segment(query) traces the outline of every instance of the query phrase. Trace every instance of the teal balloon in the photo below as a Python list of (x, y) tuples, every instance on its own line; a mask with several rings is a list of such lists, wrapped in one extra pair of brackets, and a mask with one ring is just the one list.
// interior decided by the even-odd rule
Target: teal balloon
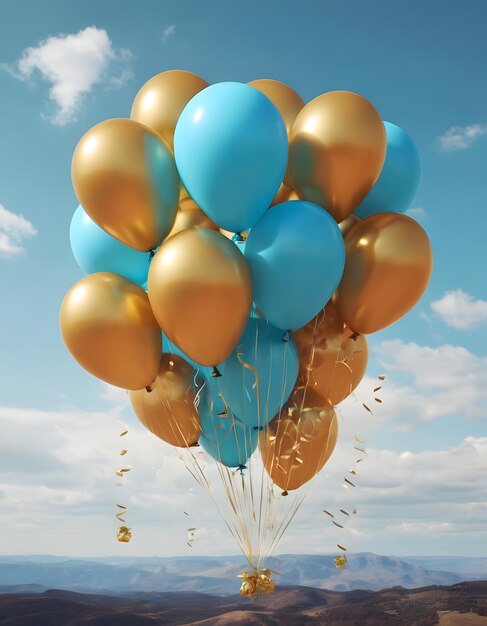
[(384, 122), (387, 138), (387, 148), (385, 161), (379, 178), (367, 196), (354, 212), (362, 219), (381, 212), (404, 212), (410, 205), (416, 192), (420, 178), (420, 161), (418, 152), (410, 136), (401, 128), (389, 122)]
[(222, 228), (234, 232), (241, 232), (255, 224), (269, 207), (281, 184), (286, 170), (288, 151), (287, 133), (282, 117), (271, 101), (263, 94), (249, 85), (235, 82), (224, 82), (209, 86), (194, 96), (182, 112), (176, 126), (174, 140), (174, 152), (177, 167), (184, 186), (200, 208), (216, 223)]
[(217, 388), (204, 384), (198, 394), (198, 402), (197, 406), (200, 417), (201, 429), (206, 438), (212, 441), (217, 441), (219, 430), (227, 431), (231, 426), (235, 417), (234, 413), (229, 409), (218, 392)]
[(217, 386), (226, 402), (242, 422), (252, 427), (260, 429), (265, 428), (282, 407), (288, 399), (293, 389), (298, 375), (299, 361), (297, 348), (291, 337), (283, 338), (283, 331), (274, 327), (266, 320), (255, 318), (250, 318), (244, 333), (229, 358), (218, 366), (222, 376), (217, 379)]
[(245, 256), (251, 270), (255, 305), (275, 327), (288, 331), (302, 327), (318, 313), (333, 295), (342, 277), (345, 261), (345, 248), (343, 238), (336, 222), (323, 208), (306, 201), (290, 201), (273, 206), (250, 231), (245, 248)]
[(210, 431), (206, 435), (204, 428), (199, 440), (200, 446), (211, 456), (217, 461), (226, 466), (231, 468), (235, 468), (245, 466), (248, 460), (255, 450), (257, 446), (258, 438), (258, 432), (250, 427), (243, 424), (237, 419), (233, 418), (229, 427), (224, 430), (211, 427)]
[(146, 283), (150, 264), (150, 253), (137, 251), (125, 245), (108, 234), (93, 221), (79, 204), (72, 218), (70, 229), (70, 241), (73, 254), (80, 268), (87, 274), (102, 272), (111, 272), (122, 276), (141, 286)]

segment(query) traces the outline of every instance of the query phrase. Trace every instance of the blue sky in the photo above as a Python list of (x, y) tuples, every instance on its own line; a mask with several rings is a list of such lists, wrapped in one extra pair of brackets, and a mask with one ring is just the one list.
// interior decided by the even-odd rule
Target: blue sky
[[(0, 347), (0, 423), (5, 434), (0, 457), (0, 497), (13, 540), (0, 545), (0, 552), (36, 552), (37, 538), (47, 524), (53, 535), (45, 550), (61, 553), (78, 552), (79, 515), (84, 516), (94, 540), (87, 553), (114, 553), (119, 547), (110, 543), (113, 524), (105, 506), (115, 495), (102, 470), (113, 461), (101, 444), (91, 445), (94, 436), (112, 446), (114, 419), (124, 419), (138, 429), (121, 396), (93, 379), (70, 358), (60, 339), (57, 321), (59, 304), (68, 286), (82, 276), (71, 254), (67, 229), (77, 203), (70, 182), (71, 155), (79, 137), (94, 124), (109, 117), (127, 117), (137, 89), (153, 74), (171, 68), (189, 69), (212, 81), (275, 78), (288, 83), (307, 100), (328, 90), (353, 90), (369, 98), (385, 119), (404, 127), (414, 139), (422, 159), (422, 179), (411, 213), (428, 230), (436, 261), (430, 287), (417, 307), (403, 320), (371, 338), (370, 377), (384, 371), (388, 374), (383, 407), (369, 422), (367, 442), (371, 452), (360, 496), (364, 514), (358, 517), (354, 549), (394, 553), (423, 552), (478, 554), (478, 543), (485, 539), (485, 503), (487, 351), (486, 227), (487, 85), (485, 80), (487, 4), (481, 1), (306, 0), (234, 3), (227, 0), (97, 1), (0, 2), (0, 113)], [(169, 502), (150, 500), (156, 488), (151, 465), (141, 468), (148, 449), (159, 455), (159, 443), (137, 430), (140, 477), (133, 477), (132, 492), (141, 538), (130, 550), (151, 553), (151, 538), (159, 526), (148, 511)], [(343, 472), (354, 431), (368, 429), (355, 404), (344, 407), (343, 448), (330, 467), (330, 497), (341, 503), (332, 474)], [(81, 47), (94, 40), (98, 52), (73, 65), (62, 35), (78, 35)], [(209, 516), (198, 525), (207, 528), (192, 550), (210, 551), (214, 520)], [(321, 551), (331, 544), (318, 517), (313, 531), (323, 539), (314, 549)], [(64, 431), (73, 424), (72, 436), (87, 456), (76, 456)], [(179, 499), (177, 511), (165, 510), (167, 524), (179, 528)], [(312, 487), (308, 507), (312, 511), (320, 485)], [(391, 510), (391, 490), (403, 496)], [(105, 539), (94, 539), (100, 526), (107, 530)], [(90, 459), (93, 475), (86, 479), (86, 459)], [(367, 379), (363, 387), (365, 395), (374, 383)], [(377, 529), (383, 529), (384, 541), (377, 542)], [(182, 554), (185, 540), (172, 549)], [(169, 548), (163, 544), (153, 552), (165, 553)], [(55, 55), (46, 54), (47, 39)]]

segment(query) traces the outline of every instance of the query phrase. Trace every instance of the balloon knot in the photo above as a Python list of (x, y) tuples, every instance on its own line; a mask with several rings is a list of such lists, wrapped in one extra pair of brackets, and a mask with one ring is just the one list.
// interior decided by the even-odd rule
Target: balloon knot
[(150, 250), (149, 253), (149, 263), (155, 255), (155, 251), (154, 250)]
[(232, 238), (232, 241), (236, 243), (237, 242), (241, 242), (245, 240), (241, 234), (242, 233), (235, 233)]
[(241, 464), (241, 465), (238, 466), (238, 469), (240, 473), (243, 476), (244, 475), (243, 470), (247, 469), (247, 467), (246, 466)]
[(211, 376), (215, 378), (217, 377), (221, 377), (222, 376), (220, 372), (216, 366), (214, 366), (211, 373)]
[(350, 338), (355, 341), (360, 337), (360, 333), (354, 332), (351, 336)]
[(288, 495), (288, 491), (286, 490), (284, 490), (281, 494), (282, 496), (286, 496)]
[(256, 431), (261, 432), (265, 430), (264, 426), (255, 426), (252, 428)]
[(197, 441), (193, 443), (188, 447), (194, 448), (192, 447), (200, 447), (200, 445), (198, 441)]
[(281, 340), (283, 342), (288, 342), (290, 338), (290, 331), (285, 331)]
[(151, 393), (153, 390), (151, 386), (152, 385), (149, 385), (145, 388), (148, 393)]

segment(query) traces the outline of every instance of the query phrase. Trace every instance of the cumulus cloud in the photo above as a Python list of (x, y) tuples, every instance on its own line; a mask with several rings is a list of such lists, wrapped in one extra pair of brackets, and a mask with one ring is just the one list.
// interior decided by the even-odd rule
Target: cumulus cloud
[(406, 215), (408, 215), (413, 218), (419, 220), (427, 218), (428, 216), (427, 212), (421, 207), (411, 207), (405, 211)]
[(434, 312), (441, 317), (442, 321), (449, 326), (459, 330), (468, 330), (477, 328), (487, 322), (487, 301), (475, 298), (461, 289), (457, 289), (445, 293), (443, 297), (436, 301), (432, 302), (431, 307)]
[(35, 236), (37, 232), (32, 223), (23, 216), (12, 212), (8, 210), (0, 203), (0, 254), (7, 256), (12, 256), (21, 253), (24, 249), (22, 244), (24, 240)]
[(176, 31), (176, 24), (171, 24), (164, 28), (161, 35), (161, 39), (163, 43), (166, 43), (169, 39), (175, 35)]
[(57, 111), (49, 117), (51, 122), (61, 126), (76, 119), (84, 97), (98, 84), (103, 82), (117, 86), (126, 81), (131, 75), (129, 64), (132, 57), (130, 51), (123, 49), (115, 49), (106, 31), (91, 25), (75, 34), (51, 36), (34, 47), (26, 48), (15, 65), (7, 68), (12, 75), (21, 80), (28, 80), (38, 71), (41, 78), (50, 84), (49, 97), (56, 105)]
[(442, 150), (447, 151), (452, 151), (468, 149), (483, 135), (487, 134), (487, 124), (481, 124), (476, 124), (465, 126), (451, 126), (444, 134), (439, 137), (439, 143)]

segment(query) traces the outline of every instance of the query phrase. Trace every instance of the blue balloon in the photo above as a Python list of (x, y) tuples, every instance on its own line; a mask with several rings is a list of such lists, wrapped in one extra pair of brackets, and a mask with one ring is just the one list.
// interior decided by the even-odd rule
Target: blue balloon
[(345, 264), (345, 248), (343, 238), (336, 222), (323, 208), (306, 201), (290, 201), (272, 207), (250, 232), (246, 242), (245, 255), (251, 269), (255, 304), (273, 325), (283, 330), (295, 330), (305, 325), (319, 312), (332, 296), (340, 281)]
[(268, 209), (282, 182), (286, 167), (288, 152), (287, 132), (280, 113), (267, 97), (252, 87), (238, 82), (225, 82), (212, 85), (195, 95), (181, 113), (175, 130), (174, 149), (176, 164), (184, 186), (200, 208), (222, 228), (234, 232), (240, 232), (254, 225)]
[(199, 439), (199, 443), (204, 450), (216, 460), (226, 466), (231, 468), (244, 466), (257, 447), (258, 435), (258, 431), (243, 424), (238, 419), (233, 418), (229, 427), (225, 430), (211, 427), (207, 437), (204, 430)]
[(107, 233), (92, 220), (80, 205), (76, 210), (71, 221), (70, 232), (70, 240), (73, 254), (80, 268), (87, 274), (102, 272), (110, 272), (118, 274), (141, 286), (146, 283), (150, 264), (150, 253), (137, 251), (125, 245)]
[(251, 317), (243, 335), (229, 358), (219, 366), (222, 377), (217, 379), (217, 386), (226, 402), (244, 424), (261, 429), (265, 428), (286, 402), (296, 382), (299, 366), (298, 351), (292, 338), (283, 338), (283, 331), (274, 327), (266, 320)]
[(384, 122), (387, 136), (387, 149), (385, 161), (379, 178), (367, 196), (354, 212), (362, 219), (381, 212), (404, 212), (411, 203), (418, 187), (420, 176), (420, 161), (418, 152), (413, 142), (407, 133), (399, 127), (389, 122)]

